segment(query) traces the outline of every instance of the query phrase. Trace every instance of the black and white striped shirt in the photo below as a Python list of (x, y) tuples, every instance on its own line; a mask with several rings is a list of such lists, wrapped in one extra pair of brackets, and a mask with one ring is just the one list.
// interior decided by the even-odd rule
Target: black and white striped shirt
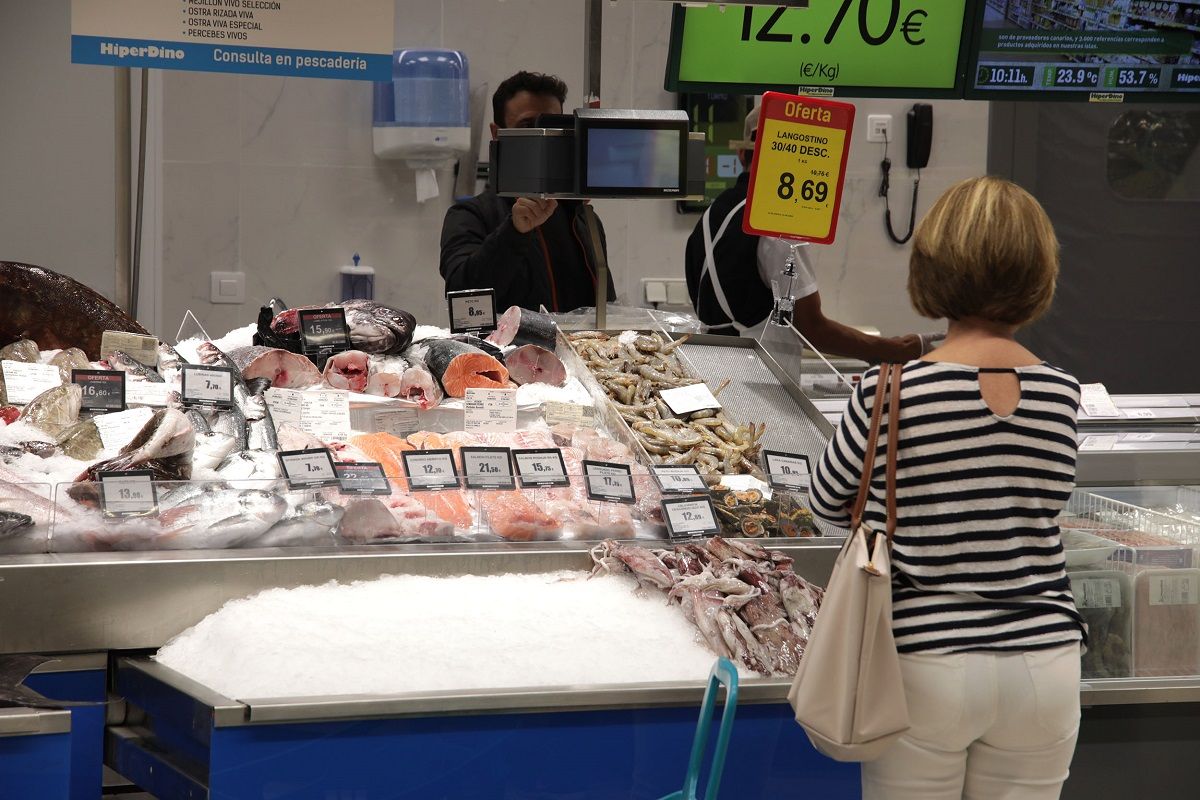
[[(980, 368), (948, 363), (915, 361), (903, 365), (897, 478), (897, 521), (893, 547), (893, 627), (900, 653), (950, 653), (970, 651), (1024, 651), (1058, 646), (1083, 639), (1085, 628), (1071, 595), (1057, 520), (1074, 487), (1077, 448), (1076, 428), (1080, 391), (1076, 378), (1047, 364), (996, 371), (1017, 373), (1021, 389), (1019, 405), (1011, 416), (998, 417), (985, 404), (978, 381)], [(812, 477), (812, 511), (832, 523), (846, 528), (860, 479), (879, 369), (866, 372)], [(885, 531), (887, 417), (884, 413), (864, 521), (872, 530)]]

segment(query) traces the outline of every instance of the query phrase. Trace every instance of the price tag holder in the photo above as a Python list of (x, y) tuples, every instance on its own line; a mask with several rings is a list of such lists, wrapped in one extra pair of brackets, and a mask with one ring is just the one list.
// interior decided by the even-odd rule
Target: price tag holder
[(664, 499), (661, 504), (669, 535), (672, 539), (695, 537), (720, 533), (720, 524), (716, 518), (714, 507), (708, 497), (686, 497), (680, 498)]
[(149, 470), (100, 472), (97, 476), (100, 488), (102, 511), (106, 518), (113, 519), (134, 516), (147, 516), (156, 514), (158, 509), (156, 492), (153, 482), (153, 473)]
[(511, 452), (509, 448), (497, 447), (464, 447), (460, 449), (466, 485), (467, 489), (489, 490), (504, 489), (511, 490), (516, 488), (511, 462)]
[(476, 334), (494, 331), (497, 325), (495, 307), (495, 291), (490, 289), (475, 289), (447, 292), (447, 298), (451, 332)]
[(337, 485), (339, 481), (332, 456), (327, 448), (314, 448), (305, 450), (282, 451), (277, 454), (281, 468), (290, 488), (295, 489), (303, 489)]
[(703, 383), (698, 383), (677, 388), (660, 390), (659, 395), (674, 414), (681, 415), (689, 414), (700, 410), (721, 409), (721, 405), (707, 385)]
[(803, 490), (808, 491), (810, 484), (810, 463), (808, 458), (803, 455), (767, 450), (763, 450), (763, 465), (768, 477), (768, 483), (772, 488), (787, 491)]
[(334, 469), (341, 492), (348, 495), (366, 495), (371, 496), (391, 494), (391, 486), (387, 478), (382, 465), (376, 462), (334, 462)]
[(15, 405), (25, 405), (44, 392), (62, 384), (61, 375), (56, 365), (3, 360), (0, 365), (6, 387), (7, 401)]
[(402, 453), (403, 460), (411, 491), (435, 491), (459, 488), (459, 482), (453, 450), (436, 450), (408, 451)]
[(338, 307), (329, 308), (303, 309), (298, 311), (299, 330), (301, 339), (301, 348), (306, 357), (326, 357), (352, 348), (344, 308)]
[(105, 412), (124, 410), (126, 406), (125, 389), (125, 372), (118, 370), (88, 370), (72, 369), (70, 381), (81, 386), (82, 394), (81, 410)]
[(635, 503), (635, 496), (630, 465), (584, 460), (583, 464), (588, 496), (592, 501), (613, 502), (631, 504)]
[(848, 103), (767, 91), (763, 96), (742, 230), (751, 235), (779, 236), (825, 244), (834, 242), (856, 107)]
[(182, 366), (181, 392), (184, 405), (230, 408), (234, 406), (233, 393), (235, 378), (232, 369), (225, 367), (215, 367), (186, 364)]
[(561, 450), (557, 448), (547, 448), (543, 449), (513, 449), (512, 454), (522, 488), (542, 488), (569, 487), (570, 483)]
[(650, 467), (650, 471), (663, 494), (689, 494), (708, 491), (708, 486), (699, 472), (698, 468), (693, 465), (656, 465)]

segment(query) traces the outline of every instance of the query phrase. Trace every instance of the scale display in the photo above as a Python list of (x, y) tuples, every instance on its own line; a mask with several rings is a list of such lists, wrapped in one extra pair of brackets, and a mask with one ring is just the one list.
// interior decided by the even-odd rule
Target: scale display
[(825, 96), (887, 96), (911, 98), (962, 97), (964, 69), (975, 0), (810, 0), (808, 7), (710, 5), (699, 7), (675, 5), (666, 83), (667, 90), (684, 92), (719, 91), (757, 94), (767, 90)]
[(974, 55), (968, 73), (967, 97), (996, 99), (1085, 99), (1095, 102), (1200, 100), (1200, 2), (1160, 2), (1156, 0), (1129, 0), (1105, 3), (1100, 0), (986, 0), (977, 11)]

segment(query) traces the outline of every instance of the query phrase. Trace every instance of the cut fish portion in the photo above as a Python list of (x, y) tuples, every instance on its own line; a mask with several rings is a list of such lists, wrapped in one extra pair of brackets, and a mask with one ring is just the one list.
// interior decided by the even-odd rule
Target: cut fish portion
[(544, 383), (561, 387), (567, 380), (566, 368), (554, 353), (538, 345), (528, 344), (519, 347), (508, 354), (505, 362), (511, 378), (516, 384)]
[(369, 358), (367, 353), (357, 350), (350, 350), (335, 354), (328, 359), (325, 366), (323, 376), (325, 382), (331, 387), (361, 393), (366, 390), (368, 382)]
[(487, 341), (499, 346), (533, 344), (553, 350), (557, 335), (557, 325), (550, 316), (513, 305), (497, 319), (497, 329), (487, 337)]
[(422, 409), (427, 410), (436, 406), (442, 401), (444, 394), (439, 383), (424, 365), (412, 365), (402, 373), (398, 397), (417, 403)]
[(509, 372), (500, 361), (477, 348), (467, 344), (447, 339), (434, 339), (423, 343), (426, 363), (432, 375), (440, 381), (446, 394), (452, 397), (464, 397), (466, 388), (506, 388), (509, 378)]
[(241, 372), (244, 380), (249, 381), (256, 378), (263, 378), (270, 381), (273, 388), (305, 388), (321, 382), (321, 374), (307, 357), (281, 349), (259, 346), (237, 347), (229, 351), (228, 356)]
[(494, 533), (511, 541), (530, 541), (546, 537), (557, 532), (561, 526), (559, 520), (547, 514), (529, 499), (516, 491), (509, 492), (479, 492), (479, 502)]
[(399, 356), (374, 356), (369, 359), (366, 393), (379, 396), (394, 398), (400, 396), (403, 386), (403, 376), (409, 365), (405, 359)]

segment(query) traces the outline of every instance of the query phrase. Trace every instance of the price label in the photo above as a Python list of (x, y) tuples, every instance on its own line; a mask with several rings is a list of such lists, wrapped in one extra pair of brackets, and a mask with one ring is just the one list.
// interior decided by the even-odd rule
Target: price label
[(62, 382), (60, 373), (57, 366), (48, 364), (32, 363), (4, 360), (0, 364), (5, 383), (8, 402), (15, 405), (25, 405), (47, 390), (60, 386)]
[(451, 333), (481, 333), (490, 332), (496, 329), (495, 294), (493, 289), (472, 289), (447, 293)]
[(1200, 602), (1200, 576), (1194, 573), (1189, 572), (1181, 575), (1166, 575), (1162, 574), (1149, 576), (1149, 605), (1195, 605)]
[(743, 224), (744, 232), (754, 235), (779, 236), (827, 244), (834, 241), (849, 148), (849, 132), (853, 127), (855, 108), (851, 104), (768, 91), (763, 97)]
[(334, 469), (341, 492), (345, 494), (360, 495), (391, 495), (391, 487), (381, 464), (374, 462), (335, 462)]
[(281, 468), (290, 488), (299, 489), (337, 485), (339, 482), (331, 452), (323, 447), (304, 450), (282, 451), (277, 454)]
[(498, 447), (464, 447), (460, 449), (462, 461), (463, 471), (467, 488), (484, 490), (491, 489), (515, 489), (515, 483), (511, 463), (511, 452), (508, 448)]
[(165, 407), (172, 388), (171, 384), (142, 381), (125, 383), (125, 397), (127, 405), (135, 405), (161, 407)]
[(280, 389), (272, 387), (266, 391), (265, 396), (276, 426), (290, 424), (324, 442), (342, 442), (349, 437), (351, 426), (348, 392), (338, 390), (329, 390), (309, 392), (289, 389)]
[(585, 460), (583, 464), (588, 496), (590, 500), (633, 504), (635, 500), (631, 469), (628, 465)]
[(419, 415), (417, 409), (400, 409), (378, 412), (374, 413), (374, 426), (375, 432), (387, 433), (403, 437), (420, 430)]
[(511, 451), (522, 487), (529, 488), (569, 487), (570, 483), (561, 450), (556, 448), (545, 449), (520, 449)]
[(711, 501), (706, 497), (684, 498), (664, 499), (661, 503), (669, 535), (673, 538), (681, 538), (715, 534), (721, 531)]
[(1120, 412), (1113, 402), (1105, 386), (1099, 383), (1081, 385), (1081, 407), (1087, 416), (1097, 418), (1103, 418), (1120, 417)]
[(149, 470), (101, 472), (97, 475), (100, 488), (102, 510), (105, 516), (111, 518), (157, 514), (157, 498), (153, 480), (153, 473)]
[(1112, 578), (1085, 578), (1071, 580), (1071, 588), (1078, 608), (1119, 608), (1122, 604), (1121, 586), (1119, 580)]
[(786, 491), (807, 490), (810, 484), (810, 466), (809, 459), (802, 455), (768, 450), (763, 452), (763, 463), (764, 469), (768, 476), (768, 483), (773, 488)]
[(1119, 434), (1104, 434), (1102, 435), (1092, 435), (1084, 436), (1080, 442), (1078, 449), (1082, 452), (1093, 451), (1108, 451), (1113, 449), (1119, 441)]
[(678, 415), (683, 415), (702, 410), (718, 409), (722, 407), (707, 385), (703, 383), (690, 385), (671, 389), (660, 390), (659, 395), (668, 406), (672, 412)]
[(466, 388), (464, 400), (464, 430), (474, 432), (511, 432), (516, 430), (517, 414), (516, 389), (505, 389)]
[(1156, 418), (1156, 413), (1153, 409), (1145, 408), (1139, 409), (1129, 409), (1125, 411), (1125, 417), (1132, 419), (1152, 419)]
[(327, 356), (352, 348), (344, 309), (340, 307), (315, 309), (303, 309), (298, 311), (298, 319), (302, 350), (307, 356)]
[(697, 492), (707, 491), (708, 487), (696, 466), (692, 465), (656, 465), (650, 467), (650, 471), (664, 494), (691, 494)]
[(96, 427), (105, 450), (118, 450), (130, 443), (153, 417), (154, 413), (150, 408), (140, 407), (121, 411), (96, 415), (92, 421)]
[(81, 386), (82, 396), (81, 409), (85, 411), (121, 411), (126, 407), (125, 392), (125, 372), (117, 370), (88, 370), (72, 369), (70, 381)]
[(587, 406), (574, 403), (553, 401), (547, 401), (542, 404), (542, 416), (547, 425), (552, 426), (556, 424), (565, 423), (581, 427), (595, 427), (596, 412), (594, 406)]
[(181, 393), (184, 404), (189, 405), (231, 408), (234, 404), (233, 393), (235, 379), (232, 369), (225, 367), (215, 367), (186, 364), (182, 365), (182, 378)]
[(402, 453), (405, 471), (408, 478), (411, 491), (434, 491), (459, 488), (459, 481), (453, 453), (453, 450), (439, 450), (407, 451)]
[(118, 350), (124, 352), (138, 362), (152, 369), (156, 368), (158, 361), (158, 350), (159, 340), (156, 336), (119, 331), (107, 330), (102, 333), (101, 344), (101, 354), (108, 354)]

